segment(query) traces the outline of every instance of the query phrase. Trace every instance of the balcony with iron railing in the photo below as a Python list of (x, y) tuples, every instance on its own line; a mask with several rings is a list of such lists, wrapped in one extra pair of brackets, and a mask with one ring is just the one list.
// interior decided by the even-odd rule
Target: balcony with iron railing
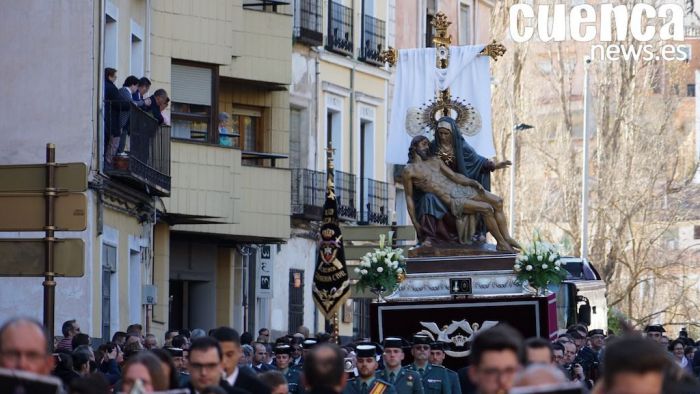
[(311, 220), (320, 220), (322, 216), (325, 197), (326, 183), (326, 174), (323, 172), (299, 168), (294, 168), (291, 174), (292, 186), (291, 205), (291, 214), (296, 217)]
[(352, 8), (346, 7), (334, 1), (329, 1), (328, 5), (329, 9), (328, 28), (326, 49), (344, 55), (353, 56), (353, 15)]
[(107, 102), (105, 106), (110, 106), (114, 109), (106, 112), (108, 117), (117, 116), (123, 125), (121, 138), (128, 138), (128, 145), (124, 144), (125, 148), (124, 152), (119, 152), (109, 160), (105, 160), (105, 173), (111, 177), (116, 178), (136, 188), (143, 189), (152, 195), (169, 197), (171, 188), (170, 167), (170, 145), (171, 127), (166, 125), (159, 125), (157, 120), (148, 113), (131, 104), (128, 105), (128, 109), (119, 109), (118, 106), (124, 107), (123, 101), (119, 104)]
[[(291, 212), (294, 217), (310, 220), (321, 220), (323, 212), (323, 205), (325, 201), (326, 181), (326, 173), (302, 168), (292, 169), (292, 181)], [(346, 173), (339, 171), (335, 171), (334, 182), (335, 180), (335, 190), (339, 219), (345, 221), (357, 221), (356, 194), (356, 176), (352, 174)]]
[(322, 0), (299, 0), (295, 9), (294, 24), (294, 39), (299, 42), (314, 46), (323, 45), (323, 5)]
[(378, 66), (382, 66), (385, 64), (380, 59), (380, 54), (384, 48), (385, 36), (385, 22), (369, 15), (364, 15), (363, 18), (361, 46), (361, 54), (360, 52), (359, 60)]
[(357, 224), (370, 224), (387, 225), (389, 222), (389, 196), (389, 190), (388, 183), (379, 181), (372, 179), (365, 178), (361, 180), (360, 189), (360, 216)]

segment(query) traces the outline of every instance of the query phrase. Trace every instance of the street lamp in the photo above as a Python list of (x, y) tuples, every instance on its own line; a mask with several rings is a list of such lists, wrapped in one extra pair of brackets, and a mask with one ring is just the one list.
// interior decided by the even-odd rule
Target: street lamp
[(534, 127), (527, 124), (521, 123), (514, 126), (511, 135), (511, 161), (510, 186), (509, 213), (509, 232), (512, 237), (514, 237), (514, 232), (515, 216), (514, 212), (515, 206), (515, 186), (516, 164), (516, 151), (517, 147), (516, 144), (517, 132), (533, 129)]

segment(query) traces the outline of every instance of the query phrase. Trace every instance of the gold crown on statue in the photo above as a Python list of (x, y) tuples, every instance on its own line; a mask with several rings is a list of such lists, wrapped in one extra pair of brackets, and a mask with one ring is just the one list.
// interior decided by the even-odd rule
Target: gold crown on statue
[(334, 236), (335, 232), (334, 230), (330, 228), (325, 228), (327, 229), (322, 230), (321, 233), (324, 238), (330, 238)]
[(406, 131), (412, 137), (423, 134), (430, 134), (436, 130), (438, 121), (442, 116), (448, 116), (454, 119), (460, 131), (463, 135), (468, 137), (476, 135), (480, 131), (482, 124), (480, 115), (473, 105), (462, 99), (458, 98), (451, 98), (448, 93), (431, 100), (417, 108), (413, 107), (408, 109), (406, 115)]

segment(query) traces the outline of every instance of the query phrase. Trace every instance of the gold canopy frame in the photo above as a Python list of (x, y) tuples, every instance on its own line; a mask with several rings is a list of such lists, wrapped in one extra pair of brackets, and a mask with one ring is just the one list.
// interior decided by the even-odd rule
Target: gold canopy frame
[[(435, 28), (436, 34), (432, 41), (435, 47), (438, 48), (437, 56), (438, 68), (446, 68), (449, 56), (449, 47), (452, 42), (452, 37), (446, 31), (451, 24), (444, 12), (438, 11), (431, 24)], [(488, 56), (496, 61), (506, 53), (506, 47), (494, 40), (488, 44), (480, 53), (481, 56)], [(390, 46), (388, 49), (381, 52), (379, 56), (380, 61), (388, 63), (390, 67), (395, 66), (398, 59), (398, 50)], [(440, 49), (441, 47), (446, 49), (441, 56)]]

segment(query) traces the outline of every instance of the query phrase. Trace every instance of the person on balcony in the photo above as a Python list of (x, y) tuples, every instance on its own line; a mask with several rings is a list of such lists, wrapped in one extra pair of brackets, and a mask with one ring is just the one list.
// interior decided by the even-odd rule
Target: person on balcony
[(157, 120), (159, 125), (163, 125), (165, 120), (161, 112), (166, 108), (170, 100), (167, 93), (164, 89), (159, 89), (154, 92), (154, 94), (146, 100), (150, 100), (150, 104), (144, 107), (144, 110), (147, 112)]
[[(123, 154), (127, 137), (127, 135), (130, 135), (129, 128), (130, 108), (120, 112), (120, 133), (119, 142), (115, 155)], [(131, 75), (125, 79), (122, 88), (118, 89), (121, 96), (125, 101), (132, 102), (132, 94), (137, 91), (139, 81), (137, 77)]]
[(119, 146), (121, 131), (121, 124), (120, 122), (122, 110), (128, 112), (130, 105), (130, 101), (123, 98), (118, 89), (114, 83), (117, 78), (117, 70), (113, 68), (105, 68), (105, 85), (104, 89), (105, 113), (105, 139), (107, 142), (105, 152), (105, 161), (108, 166), (112, 165), (114, 155), (115, 155)]
[(147, 77), (143, 77), (138, 80), (138, 86), (137, 90), (132, 93), (132, 100), (138, 107), (142, 108), (150, 104), (150, 100), (144, 98), (151, 86), (151, 82)]

